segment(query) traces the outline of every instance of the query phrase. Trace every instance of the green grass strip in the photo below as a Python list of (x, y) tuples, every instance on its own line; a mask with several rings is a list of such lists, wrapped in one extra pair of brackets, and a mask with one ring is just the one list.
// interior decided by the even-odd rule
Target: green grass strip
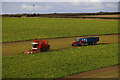
[(46, 52), (35, 54), (29, 55), (23, 54), (15, 56), (11, 56), (5, 57), (3, 58), (2, 71), (2, 77), (5, 78), (58, 78), (67, 76), (78, 73), (100, 68), (109, 66), (113, 65), (118, 64), (118, 44), (116, 43), (113, 44), (101, 45), (87, 46), (83, 47), (79, 47), (68, 49), (56, 51)]
[(112, 34), (117, 34), (118, 32), (118, 21), (116, 20), (89, 20), (73, 19), (63, 19), (47, 18), (2, 18), (2, 41), (5, 42), (21, 41), (28, 40), (32, 40), (34, 38), (42, 38), (40, 39), (47, 38), (52, 38), (67, 37), (82, 36), (91, 35), (95, 35)]

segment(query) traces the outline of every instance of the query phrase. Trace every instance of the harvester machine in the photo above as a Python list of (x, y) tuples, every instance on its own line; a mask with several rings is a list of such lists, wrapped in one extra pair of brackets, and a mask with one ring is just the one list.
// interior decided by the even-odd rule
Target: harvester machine
[(28, 52), (24, 52), (24, 54), (34, 54), (35, 53), (49, 51), (50, 49), (50, 44), (48, 44), (48, 41), (44, 40), (37, 39), (33, 39), (33, 41), (35, 42), (31, 43), (33, 47), (31, 48), (33, 49), (26, 51)]

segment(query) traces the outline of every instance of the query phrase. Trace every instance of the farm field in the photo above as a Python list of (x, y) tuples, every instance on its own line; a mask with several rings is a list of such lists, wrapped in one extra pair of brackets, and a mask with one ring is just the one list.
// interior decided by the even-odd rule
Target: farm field
[(89, 71), (94, 69), (98, 69), (100, 68), (114, 65), (119, 64), (118, 59), (118, 43), (112, 43), (114, 44), (98, 45), (93, 46), (79, 47), (73, 48), (56, 51), (46, 52), (30, 55), (22, 55), (24, 54), (13, 56), (3, 57), (3, 69), (2, 69), (3, 74), (3, 78), (39, 78), (39, 77), (44, 78), (59, 78), (75, 74), (77, 73)]
[(118, 74), (119, 69), (111, 69), (113, 70), (104, 71), (99, 73), (86, 76), (82, 77), (85, 78), (118, 78), (119, 76), (119, 72)]
[[(24, 41), (20, 42), (16, 42), (8, 43), (3, 43), (2, 46), (2, 51), (3, 55), (2, 53), (3, 58), (5, 56), (11, 56), (19, 54), (22, 54), (23, 52), (28, 50), (32, 48), (32, 45), (29, 43), (32, 43), (32, 41)], [(57, 50), (69, 48), (72, 48), (71, 43), (72, 45), (72, 43), (75, 39), (77, 37), (73, 37), (69, 38), (65, 38), (51, 39), (45, 39), (48, 40), (51, 45), (51, 50)], [(113, 43), (117, 43), (118, 41), (118, 37), (120, 37), (120, 35), (99, 35), (100, 39), (101, 40), (97, 43), (101, 45), (102, 44)], [(93, 37), (91, 36), (83, 36), (86, 37)], [(96, 37), (98, 37), (97, 35)]]
[(65, 77), (63, 78), (118, 78), (119, 76), (118, 77), (119, 73), (118, 75), (119, 67), (120, 65), (113, 65), (115, 66), (106, 67), (98, 69), (93, 70), (86, 72), (80, 73), (73, 75)]
[[(118, 43), (119, 43), (118, 39), (120, 36), (118, 30), (118, 20), (92, 20), (74, 19), (70, 19), (42, 18), (3, 18), (2, 23), (2, 42), (2, 54), (3, 58), (2, 60), (3, 64), (2, 65), (3, 69), (2, 74), (3, 72), (3, 78), (61, 78), (75, 74), (102, 68), (119, 64), (118, 59)], [(29, 55), (21, 54), (25, 51), (26, 51), (32, 47), (31, 43), (33, 38), (38, 38), (48, 40), (51, 45), (51, 50), (50, 52), (46, 52)], [(75, 38), (80, 37), (90, 37), (95, 36), (100, 38), (100, 40), (97, 45), (86, 46), (80, 47), (72, 47), (71, 45)], [(107, 77), (111, 76), (115, 77), (117, 75), (117, 70), (112, 70), (109, 72), (102, 72), (98, 74), (85, 76), (86, 78), (97, 77), (104, 75)], [(115, 73), (116, 75), (112, 75), (112, 73)]]
[(2, 18), (2, 39), (3, 43), (6, 42), (22, 41), (27, 40), (32, 40), (34, 38), (52, 38), (67, 37), (84, 36), (91, 35), (95, 35), (112, 34), (117, 34), (118, 32), (118, 21), (116, 20), (89, 20), (73, 19), (63, 19), (47, 18)]
[(83, 16), (86, 17), (120, 17), (120, 15), (86, 15), (88, 16)]

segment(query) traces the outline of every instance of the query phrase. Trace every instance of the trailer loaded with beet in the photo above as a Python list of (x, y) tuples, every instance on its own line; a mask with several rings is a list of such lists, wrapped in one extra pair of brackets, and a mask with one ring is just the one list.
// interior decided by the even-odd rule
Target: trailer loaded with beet
[(89, 37), (87, 38), (76, 38), (74, 42), (73, 40), (72, 46), (84, 46), (85, 44), (92, 45), (96, 45), (99, 40), (99, 37)]

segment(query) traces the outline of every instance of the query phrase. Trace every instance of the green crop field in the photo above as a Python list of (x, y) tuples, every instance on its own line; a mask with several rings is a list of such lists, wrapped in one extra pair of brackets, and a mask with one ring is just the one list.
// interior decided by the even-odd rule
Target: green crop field
[[(72, 49), (71, 44), (74, 39), (74, 38), (63, 39), (59, 39), (55, 40), (53, 39), (47, 40), (50, 42), (51, 46), (51, 50), (62, 48), (68, 48), (70, 49), (65, 49), (54, 51), (40, 53), (28, 55), (24, 54), (21, 53), (28, 48), (31, 48), (30, 44), (28, 44), (32, 42), (30, 41), (26, 42), (6, 43), (4, 45), (4, 42), (11, 42), (18, 41), (31, 40), (34, 38), (39, 38), (43, 39), (48, 38), (71, 37), (78, 36), (97, 35), (112, 34), (117, 34), (118, 32), (118, 21), (116, 20), (91, 20), (71, 19), (65, 19), (45, 18), (2, 18), (2, 35), (3, 47), (2, 47), (4, 55), (6, 55), (6, 57), (4, 56), (2, 60), (2, 77), (5, 78), (59, 78), (82, 72), (85, 72), (91, 70), (100, 68), (114, 65), (119, 64), (118, 59), (118, 44), (114, 42), (118, 42), (118, 35), (113, 35), (102, 37), (104, 36), (100, 36), (100, 42), (99, 40), (100, 45), (88, 46), (79, 47), (73, 48)], [(111, 44), (101, 44), (103, 43), (113, 43)], [(13, 56), (9, 56), (13, 54), (17, 54)]]
[(82, 36), (89, 35), (93, 35), (110, 34), (114, 34), (118, 33), (118, 21), (116, 20), (88, 20), (72, 19), (66, 19), (44, 18), (2, 18), (2, 41), (4, 42), (21, 41), (28, 40), (32, 40), (34, 38), (52, 38), (65, 37)]
[(118, 64), (118, 44), (116, 43), (112, 43), (114, 44), (98, 45), (82, 47), (79, 47), (62, 50), (47, 52), (40, 53), (28, 55), (24, 54), (13, 56), (3, 57), (2, 62), (2, 77), (5, 78), (58, 78), (70, 75), (77, 73), (83, 72), (91, 70), (109, 66)]

